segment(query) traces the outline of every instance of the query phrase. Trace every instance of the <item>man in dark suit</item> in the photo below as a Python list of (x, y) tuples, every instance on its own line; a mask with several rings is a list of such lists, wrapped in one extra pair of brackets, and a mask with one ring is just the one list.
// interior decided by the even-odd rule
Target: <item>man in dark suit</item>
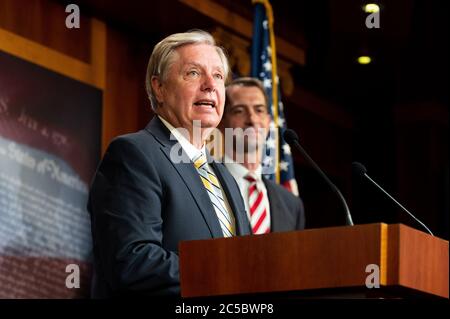
[(150, 58), (147, 71), (146, 88), (156, 115), (143, 131), (118, 137), (111, 142), (97, 171), (91, 187), (88, 208), (91, 215), (94, 250), (94, 278), (92, 291), (93, 297), (112, 297), (128, 295), (176, 295), (180, 294), (178, 244), (181, 240), (197, 240), (251, 234), (250, 227), (245, 214), (245, 207), (235, 181), (223, 165), (213, 161), (205, 148), (205, 140), (219, 123), (223, 113), (225, 97), (225, 83), (229, 70), (227, 59), (210, 34), (202, 31), (193, 31), (169, 36), (156, 45)]
[[(263, 146), (269, 130), (270, 118), (268, 111), (268, 99), (263, 86), (259, 80), (252, 78), (237, 78), (226, 87), (226, 99), (224, 115), (219, 127), (225, 136), (225, 150), (224, 163), (239, 185), (241, 193), (245, 203), (253, 234), (261, 234), (272, 232), (299, 230), (304, 229), (305, 221), (304, 209), (302, 200), (281, 186), (263, 177), (261, 163)], [(233, 136), (232, 141), (228, 136)]]

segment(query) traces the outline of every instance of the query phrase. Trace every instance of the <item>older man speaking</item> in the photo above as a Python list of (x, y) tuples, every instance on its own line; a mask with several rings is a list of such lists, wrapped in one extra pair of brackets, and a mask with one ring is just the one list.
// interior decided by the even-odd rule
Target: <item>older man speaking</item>
[(88, 207), (91, 213), (95, 272), (93, 284), (93, 297), (111, 297), (131, 294), (154, 295), (173, 295), (180, 294), (178, 244), (181, 240), (206, 239), (251, 234), (250, 227), (246, 216), (245, 207), (236, 182), (223, 165), (213, 161), (205, 148), (205, 140), (220, 122), (223, 114), (225, 98), (225, 83), (229, 70), (227, 58), (209, 33), (199, 30), (170, 35), (155, 46), (149, 61), (146, 78), (147, 92), (156, 115), (143, 131), (118, 137), (111, 142), (99, 166), (92, 184)]

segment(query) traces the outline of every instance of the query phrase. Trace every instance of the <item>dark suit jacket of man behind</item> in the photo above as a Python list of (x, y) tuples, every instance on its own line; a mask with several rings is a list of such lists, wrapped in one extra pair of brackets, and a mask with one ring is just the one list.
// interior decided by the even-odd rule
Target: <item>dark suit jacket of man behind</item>
[[(93, 297), (112, 297), (135, 293), (147, 295), (173, 295), (180, 294), (178, 244), (181, 240), (194, 240), (224, 237), (215, 212), (208, 195), (192, 162), (175, 164), (170, 159), (171, 147), (176, 144), (177, 140), (170, 140), (170, 132), (156, 116), (144, 130), (116, 138), (109, 146), (99, 167), (91, 188), (88, 209), (91, 215), (95, 259), (94, 263), (95, 271), (92, 291)], [(223, 164), (212, 162), (211, 166), (214, 170), (225, 192), (235, 217), (237, 235), (246, 235), (251, 233), (242, 198), (236, 183)]]
[(278, 232), (299, 230), (303, 230), (305, 227), (305, 219), (304, 206), (302, 200), (288, 191), (283, 187), (268, 179), (262, 178), (267, 190), (271, 214), (271, 232)]

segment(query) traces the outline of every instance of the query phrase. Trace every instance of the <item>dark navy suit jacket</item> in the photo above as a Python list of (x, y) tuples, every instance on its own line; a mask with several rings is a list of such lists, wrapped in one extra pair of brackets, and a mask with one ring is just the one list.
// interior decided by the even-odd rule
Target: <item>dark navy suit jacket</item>
[[(180, 147), (181, 153), (187, 163), (173, 163), (170, 158), (171, 148), (178, 142), (170, 139), (170, 133), (158, 117), (154, 117), (144, 130), (119, 137), (111, 142), (98, 168), (91, 187), (88, 206), (91, 216), (94, 253), (94, 273), (92, 292), (92, 297), (109, 297), (129, 295), (176, 295), (180, 293), (179, 272), (178, 243), (183, 240), (197, 240), (223, 237), (220, 225), (209, 197), (194, 166)], [(223, 164), (212, 161), (210, 164), (219, 179), (235, 217), (237, 234), (246, 235), (251, 233), (240, 191), (235, 181)]]

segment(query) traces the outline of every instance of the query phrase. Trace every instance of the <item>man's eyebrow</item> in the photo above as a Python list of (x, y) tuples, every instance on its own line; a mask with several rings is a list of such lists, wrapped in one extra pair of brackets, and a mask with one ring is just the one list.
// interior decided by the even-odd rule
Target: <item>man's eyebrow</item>
[[(194, 66), (198, 68), (202, 68), (201, 69), (205, 67), (205, 66), (196, 62), (187, 62), (186, 65), (186, 67), (189, 67)], [(213, 68), (214, 70), (218, 70), (222, 72), (224, 72), (223, 66), (220, 66), (218, 65)]]
[(187, 61), (186, 66), (194, 66), (200, 68), (204, 67), (200, 64), (195, 62), (188, 62)]
[(253, 105), (245, 103), (241, 103), (237, 104), (230, 105), (232, 106), (230, 107), (244, 107), (248, 106), (257, 107), (266, 107), (266, 104), (261, 103), (259, 104), (253, 104)]

